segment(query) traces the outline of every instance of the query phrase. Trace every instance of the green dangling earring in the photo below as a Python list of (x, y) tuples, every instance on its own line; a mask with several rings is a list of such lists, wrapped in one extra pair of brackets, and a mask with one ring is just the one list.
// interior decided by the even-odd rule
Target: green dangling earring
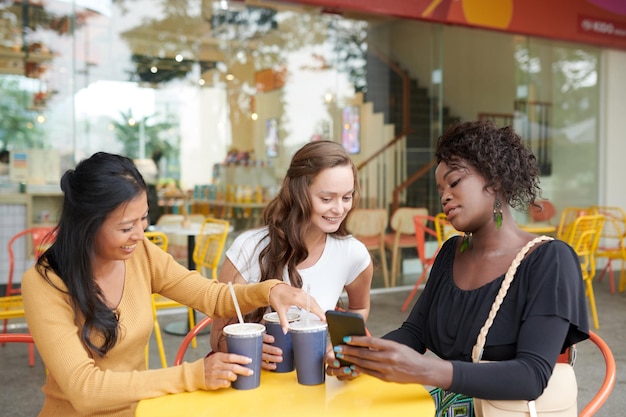
[(496, 223), (496, 230), (499, 230), (502, 225), (503, 217), (500, 199), (496, 198), (494, 204), (493, 216), (494, 220)]
[(462, 253), (466, 250), (468, 249), (470, 242), (470, 238), (471, 234), (466, 232), (463, 237), (462, 243), (460, 249), (460, 253)]

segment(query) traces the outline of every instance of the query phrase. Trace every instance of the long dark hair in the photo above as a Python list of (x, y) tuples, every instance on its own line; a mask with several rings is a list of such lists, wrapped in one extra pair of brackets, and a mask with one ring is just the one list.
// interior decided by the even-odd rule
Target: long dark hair
[[(71, 300), (76, 323), (83, 322), (80, 338), (88, 351), (102, 357), (116, 344), (119, 336), (119, 327), (116, 312), (105, 304), (103, 295), (94, 278), (92, 263), (96, 235), (108, 215), (121, 205), (146, 192), (146, 185), (141, 175), (131, 160), (123, 156), (102, 152), (98, 152), (78, 164), (75, 169), (66, 171), (61, 179), (61, 188), (64, 193), (63, 207), (57, 228), (55, 241), (37, 262), (37, 270), (49, 282), (48, 271), (53, 271), (65, 284)], [(102, 345), (96, 346), (91, 342), (93, 334), (101, 334), (104, 339)]]
[[(357, 170), (349, 155), (340, 143), (329, 141), (308, 142), (294, 154), (278, 195), (268, 204), (263, 213), (264, 224), (268, 226), (269, 244), (260, 252), (259, 259), (261, 274), (260, 280), (275, 279), (282, 279), (283, 271), (287, 265), (290, 284), (295, 287), (302, 288), (302, 278), (295, 267), (309, 256), (304, 242), (311, 216), (312, 204), (309, 194), (309, 187), (319, 173), (325, 169), (341, 166), (351, 166), (354, 178), (353, 208), (358, 206), (360, 195)], [(332, 235), (341, 237), (348, 235), (346, 218)], [(263, 308), (249, 314), (250, 321), (259, 321), (262, 316)]]

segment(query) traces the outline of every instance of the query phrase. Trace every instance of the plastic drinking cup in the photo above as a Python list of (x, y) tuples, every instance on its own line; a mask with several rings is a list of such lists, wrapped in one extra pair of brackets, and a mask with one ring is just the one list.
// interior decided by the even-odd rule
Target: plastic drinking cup
[(246, 356), (252, 359), (251, 363), (244, 366), (253, 370), (253, 375), (247, 376), (237, 375), (237, 379), (232, 384), (233, 389), (246, 390), (257, 388), (260, 384), (261, 365), (262, 357), (263, 334), (265, 333), (265, 325), (257, 323), (237, 323), (226, 326), (222, 329), (226, 337), (227, 348), (228, 352), (241, 355)]
[(327, 340), (327, 324), (319, 320), (300, 320), (289, 325), (289, 330), (291, 334), (294, 353), (295, 366), (298, 383), (305, 385), (316, 385), (324, 383), (325, 379), (325, 374), (324, 357), (326, 352)]
[[(282, 362), (277, 362), (275, 372), (282, 373), (294, 371), (294, 357), (291, 334), (290, 332), (284, 334), (279, 321), (278, 313), (272, 312), (264, 315), (265, 325), (267, 334), (272, 335), (275, 341), (274, 341), (273, 345), (280, 348), (282, 351)], [(287, 312), (287, 318), (290, 324), (291, 323), (299, 319), (300, 315), (297, 313)]]

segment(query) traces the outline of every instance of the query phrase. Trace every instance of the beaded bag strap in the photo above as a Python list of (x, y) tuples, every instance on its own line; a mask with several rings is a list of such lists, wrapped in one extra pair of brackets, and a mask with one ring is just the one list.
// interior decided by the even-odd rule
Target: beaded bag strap
[(475, 344), (472, 351), (472, 362), (478, 362), (482, 359), (483, 350), (487, 334), (505, 297), (519, 265), (529, 250), (536, 244), (542, 241), (554, 240), (553, 238), (548, 236), (539, 236), (526, 244), (518, 253), (512, 262), (506, 273), (505, 277), (497, 294), (486, 321), (479, 333)]

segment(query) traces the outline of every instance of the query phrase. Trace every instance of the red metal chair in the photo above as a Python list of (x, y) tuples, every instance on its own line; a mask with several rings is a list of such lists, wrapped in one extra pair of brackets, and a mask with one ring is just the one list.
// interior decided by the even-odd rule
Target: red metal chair
[[(175, 358), (174, 366), (182, 364), (184, 357), (189, 345), (194, 338), (199, 335), (202, 330), (212, 323), (212, 317), (205, 317), (197, 323), (194, 327), (184, 338), (180, 345)], [(366, 334), (371, 337), (371, 334), (366, 327)], [(336, 309), (341, 310), (340, 307)]]
[[(20, 241), (24, 244), (26, 259), (32, 258), (34, 262), (41, 256), (54, 240), (55, 237), (54, 232), (55, 228), (51, 226), (40, 226), (26, 229), (12, 236), (8, 244), (9, 266), (9, 271), (6, 290), (6, 297), (0, 297), (0, 309), (2, 309), (4, 319), (2, 335), (7, 334), (9, 319), (24, 317), (23, 308), (21, 297), (21, 288), (14, 287), (13, 282), (16, 260), (16, 246)], [(32, 342), (29, 346), (29, 362), (30, 366), (34, 366), (35, 356), (34, 345)]]
[(34, 339), (33, 341), (32, 335), (24, 333), (2, 333), (0, 336), (0, 343), (4, 344), (5, 343), (27, 343), (34, 344)]
[(589, 331), (590, 336), (589, 341), (595, 344), (599, 349), (603, 356), (605, 364), (605, 375), (601, 386), (589, 403), (585, 406), (579, 416), (580, 417), (590, 417), (596, 414), (609, 397), (615, 385), (616, 379), (616, 363), (612, 351), (602, 338), (592, 331)]
[[(411, 301), (417, 292), (419, 287), (426, 277), (430, 270), (441, 245), (439, 236), (436, 230), (445, 229), (443, 225), (438, 228), (436, 225), (440, 218), (427, 215), (418, 215), (413, 216), (413, 220), (415, 231), (416, 246), (419, 258), (422, 265), (422, 272), (409, 295), (402, 306), (401, 311), (405, 312)], [(436, 239), (437, 247), (434, 252), (429, 256), (427, 255), (426, 242), (428, 234)]]
[(6, 291), (6, 296), (17, 295), (21, 294), (21, 289), (13, 287), (13, 277), (15, 269), (15, 252), (14, 248), (17, 242), (22, 238), (27, 236), (31, 237), (30, 246), (24, 246), (28, 249), (29, 247), (34, 260), (38, 259), (54, 240), (54, 227), (50, 226), (43, 226), (41, 227), (34, 227), (26, 229), (14, 235), (10, 240), (8, 244), (9, 266), (9, 272)]
[(174, 365), (178, 365), (182, 364), (185, 354), (189, 345), (196, 336), (206, 327), (212, 323), (212, 317), (205, 317), (197, 323), (191, 331), (187, 333), (180, 345), (175, 358)]
[(5, 343), (29, 343), (29, 366), (34, 368), (34, 355), (35, 357), (34, 348), (34, 341), (31, 335), (26, 333), (0, 333), (0, 345), (4, 346)]

